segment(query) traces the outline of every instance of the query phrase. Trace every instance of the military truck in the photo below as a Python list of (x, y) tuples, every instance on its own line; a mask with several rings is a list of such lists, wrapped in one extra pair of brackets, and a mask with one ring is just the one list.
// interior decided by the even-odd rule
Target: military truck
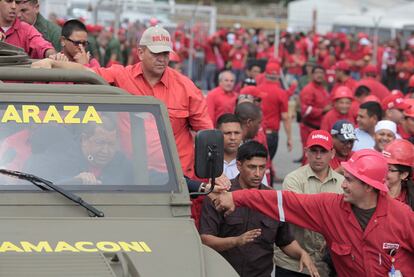
[[(19, 56), (20, 62), (11, 60), (7, 51), (7, 58), (0, 61), (8, 61), (7, 67), (0, 67), (0, 80), (14, 81), (0, 84), (0, 238), (0, 276), (131, 276), (238, 276), (233, 268), (215, 251), (202, 244), (190, 214), (190, 201), (188, 189), (182, 172), (166, 108), (156, 98), (132, 96), (117, 88), (105, 85), (103, 80), (95, 76), (77, 76), (77, 72), (57, 70), (40, 70), (25, 68), (31, 62)], [(62, 81), (69, 84), (54, 84)]]

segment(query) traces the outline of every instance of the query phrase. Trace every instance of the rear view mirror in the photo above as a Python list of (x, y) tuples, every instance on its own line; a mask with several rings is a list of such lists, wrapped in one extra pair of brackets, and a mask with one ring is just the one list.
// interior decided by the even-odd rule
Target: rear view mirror
[(198, 132), (195, 138), (195, 172), (197, 177), (202, 178), (215, 178), (221, 176), (223, 170), (224, 148), (224, 141), (222, 132), (214, 129), (215, 130), (203, 130)]

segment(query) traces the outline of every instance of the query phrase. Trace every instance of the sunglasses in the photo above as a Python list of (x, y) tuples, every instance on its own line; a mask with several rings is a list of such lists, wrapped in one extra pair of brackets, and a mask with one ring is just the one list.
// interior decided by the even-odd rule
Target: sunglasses
[(86, 47), (90, 44), (89, 43), (88, 41), (75, 41), (69, 38), (64, 37), (66, 38), (65, 39), (69, 41), (76, 46), (82, 45), (82, 46)]

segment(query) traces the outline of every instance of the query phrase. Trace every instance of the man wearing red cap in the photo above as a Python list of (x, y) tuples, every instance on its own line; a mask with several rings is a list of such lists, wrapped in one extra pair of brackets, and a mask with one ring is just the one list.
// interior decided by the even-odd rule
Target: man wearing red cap
[(410, 107), (410, 105), (399, 95), (395, 94), (391, 94), (382, 100), (382, 108), (384, 112), (384, 119), (386, 120), (390, 120), (394, 122), (398, 125), (400, 125), (404, 119), (404, 113), (403, 115), (404, 110)]
[(207, 107), (204, 97), (201, 92), (190, 79), (168, 67), (169, 58), (169, 54), (172, 50), (171, 38), (167, 30), (156, 25), (145, 30), (142, 36), (139, 44), (138, 53), (141, 62), (137, 64), (125, 67), (118, 65), (114, 65), (109, 68), (98, 68), (90, 69), (79, 64), (70, 62), (65, 62), (48, 59), (41, 60), (32, 64), (32, 67), (36, 68), (40, 67), (47, 68), (63, 68), (77, 70), (88, 70), (93, 71), (104, 78), (109, 83), (119, 87), (134, 95), (147, 96), (152, 96), (159, 99), (166, 105), (173, 130), (179, 156), (184, 175), (192, 178), (194, 169), (194, 154), (192, 130), (196, 131), (206, 129), (212, 129), (213, 125), (207, 111)]
[(320, 129), (320, 125), (324, 114), (326, 114), (332, 107), (330, 103), (330, 98), (328, 93), (323, 85), (325, 74), (324, 68), (319, 66), (315, 66), (312, 71), (312, 81), (304, 87), (300, 94), (301, 111), (301, 115), (300, 132), (302, 144), (304, 147), (307, 140), (308, 135), (314, 130)]
[(340, 61), (335, 65), (335, 69), (336, 81), (331, 91), (334, 92), (337, 88), (341, 86), (345, 86), (349, 88), (352, 91), (354, 91), (357, 85), (357, 83), (350, 75), (351, 69), (349, 65), (346, 61)]
[(271, 63), (266, 66), (265, 75), (265, 80), (256, 88), (260, 91), (266, 92), (262, 102), (263, 120), (263, 126), (265, 130), (267, 139), (267, 143), (269, 147), (269, 152), (270, 158), (272, 161), (277, 151), (278, 143), (278, 134), (281, 120), (283, 123), (287, 138), (287, 142), (288, 150), (291, 151), (293, 145), (292, 143), (291, 124), (288, 112), (288, 97), (286, 91), (280, 88), (279, 79), (280, 69), (279, 65), (275, 63)]
[(233, 113), (235, 108), (237, 98), (237, 94), (234, 90), (235, 82), (235, 78), (234, 74), (230, 71), (224, 71), (220, 73), (218, 78), (219, 82), (219, 86), (210, 91), (207, 96), (206, 100), (207, 102), (208, 112), (213, 123), (218, 121), (217, 120), (222, 114), (229, 113)]
[(404, 139), (412, 139), (414, 136), (414, 107), (410, 106), (409, 108), (405, 109), (403, 113), (405, 118), (398, 127), (398, 132), (400, 136)]
[[(330, 134), (323, 130), (316, 130), (309, 135), (306, 146), (305, 154), (309, 163), (290, 173), (286, 176), (283, 182), (283, 190), (293, 191), (297, 193), (316, 194), (325, 192), (336, 193), (342, 193), (341, 184), (344, 180), (343, 176), (335, 172), (329, 165), (332, 159), (335, 155), (332, 138)], [(314, 261), (320, 275), (325, 276), (329, 276), (329, 269), (326, 263), (323, 261), (325, 240), (320, 234), (292, 225), (296, 240), (311, 256)], [(275, 253), (276, 259), (276, 276), (293, 276), (281, 274), (289, 272), (290, 274), (298, 272), (299, 265), (297, 261), (288, 257), (277, 249)]]
[(247, 207), (261, 212), (275, 220), (288, 222), (320, 233), (324, 236), (336, 270), (339, 276), (414, 276), (414, 269), (412, 262), (414, 258), (414, 233), (410, 227), (414, 225), (414, 214), (408, 206), (391, 198), (388, 194), (388, 187), (384, 184), (388, 169), (388, 164), (382, 154), (370, 149), (366, 149), (354, 153), (350, 160), (342, 164), (345, 180), (342, 184), (343, 194), (298, 194), (288, 191), (270, 191), (250, 190), (220, 193), (211, 196), (216, 207), (219, 211), (225, 211), (225, 215), (230, 214), (237, 207)]
[(337, 121), (342, 119), (350, 121), (353, 124), (355, 124), (354, 116), (350, 113), (352, 102), (354, 98), (353, 93), (348, 87), (342, 86), (336, 89), (333, 93), (332, 99), (334, 108), (324, 115), (321, 124), (321, 129), (329, 132)]

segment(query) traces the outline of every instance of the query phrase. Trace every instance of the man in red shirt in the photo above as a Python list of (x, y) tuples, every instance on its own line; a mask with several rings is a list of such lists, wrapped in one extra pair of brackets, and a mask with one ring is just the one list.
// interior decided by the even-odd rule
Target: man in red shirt
[(97, 68), (91, 69), (77, 63), (58, 61), (50, 59), (46, 59), (33, 63), (32, 67), (36, 68), (40, 67), (45, 68), (62, 68), (78, 70), (88, 70), (93, 71), (104, 78), (109, 83), (119, 87), (134, 95), (147, 96), (152, 96), (162, 101), (167, 107), (184, 175), (189, 177), (193, 177), (194, 163), (194, 152), (192, 130), (196, 131), (204, 129), (212, 129), (213, 125), (207, 111), (207, 107), (204, 97), (201, 92), (194, 84), (191, 80), (174, 70), (168, 67), (169, 56), (169, 52), (172, 51), (171, 39), (168, 31), (158, 26), (147, 28), (143, 34), (139, 44), (138, 54), (141, 62), (137, 64), (125, 67), (118, 65), (114, 65), (109, 68)]
[(218, 121), (217, 120), (222, 114), (234, 112), (237, 98), (237, 94), (234, 90), (235, 82), (235, 78), (234, 74), (230, 71), (224, 71), (220, 73), (218, 78), (219, 82), (219, 86), (210, 91), (207, 96), (206, 100), (207, 102), (208, 112), (213, 123)]
[(270, 158), (272, 161), (277, 151), (278, 143), (278, 134), (281, 120), (282, 120), (287, 137), (287, 142), (288, 150), (292, 151), (292, 145), (291, 122), (288, 113), (288, 101), (287, 92), (280, 88), (279, 77), (280, 68), (278, 64), (275, 63), (266, 65), (265, 76), (265, 80), (256, 89), (265, 93), (262, 102), (263, 124), (266, 134)]
[(345, 61), (340, 61), (335, 65), (335, 69), (336, 81), (331, 91), (334, 92), (337, 88), (341, 86), (345, 86), (349, 88), (352, 91), (354, 91), (357, 85), (357, 83), (350, 75), (351, 70), (349, 64)]
[(320, 129), (320, 124), (322, 120), (323, 115), (329, 111), (332, 107), (330, 103), (330, 98), (328, 93), (323, 85), (325, 75), (325, 71), (323, 67), (319, 66), (315, 66), (312, 71), (312, 81), (304, 87), (300, 94), (301, 112), (300, 134), (301, 136), (302, 145), (305, 145), (307, 140), (308, 135), (314, 130)]
[(42, 36), (33, 26), (21, 21), (17, 17), (17, 5), (22, 1), (16, 0), (0, 0), (0, 40), (21, 48), (33, 59), (38, 59), (48, 57), (56, 52), (51, 43), (45, 40)]
[(354, 142), (357, 138), (356, 139), (355, 131), (354, 127), (352, 123), (346, 120), (340, 120), (335, 123), (330, 131), (333, 139), (333, 145), (335, 150), (335, 154), (334, 158), (330, 162), (331, 168), (340, 173), (343, 174), (343, 170), (341, 166), (341, 162), (344, 162), (349, 160), (353, 153), (352, 149)]
[(401, 126), (400, 125), (404, 119), (404, 110), (409, 108), (411, 106), (399, 95), (395, 94), (391, 94), (382, 100), (382, 108), (384, 112), (384, 119), (386, 120), (390, 120), (394, 122), (399, 126)]
[(220, 211), (225, 211), (225, 216), (234, 211), (236, 207), (247, 207), (258, 211), (278, 221), (285, 221), (320, 233), (325, 237), (327, 247), (330, 251), (333, 263), (339, 276), (365, 276), (369, 277), (382, 276), (414, 276), (414, 268), (412, 264), (414, 257), (414, 233), (411, 228), (414, 223), (414, 214), (408, 205), (392, 199), (388, 194), (388, 188), (385, 183), (388, 170), (388, 165), (384, 156), (375, 150), (365, 149), (354, 153), (348, 161), (343, 163), (345, 180), (342, 184), (343, 194), (298, 194), (288, 191), (277, 191), (243, 190), (231, 192), (225, 192), (211, 196), (216, 207)]
[(343, 86), (337, 88), (333, 93), (332, 99), (334, 108), (332, 109), (324, 115), (321, 124), (321, 130), (325, 130), (329, 132), (333, 126), (338, 120), (345, 119), (355, 124), (354, 116), (350, 113), (352, 102), (354, 98), (353, 93), (348, 87)]
[(405, 118), (398, 127), (397, 131), (400, 136), (404, 139), (409, 139), (414, 137), (414, 107), (410, 105), (410, 107), (404, 110), (404, 114)]

